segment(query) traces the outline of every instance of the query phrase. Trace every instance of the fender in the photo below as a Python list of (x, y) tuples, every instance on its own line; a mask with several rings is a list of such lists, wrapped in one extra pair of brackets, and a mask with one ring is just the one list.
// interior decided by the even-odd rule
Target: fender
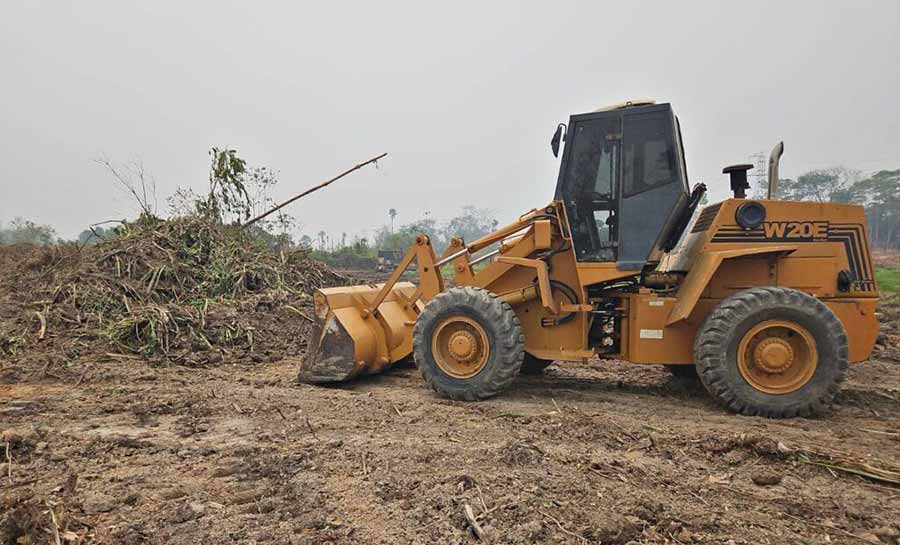
[(685, 319), (689, 316), (706, 287), (722, 262), (726, 259), (750, 255), (775, 254), (788, 254), (798, 249), (798, 245), (777, 245), (779, 246), (756, 247), (704, 252), (697, 259), (688, 273), (685, 281), (681, 286), (677, 294), (676, 300), (665, 326), (670, 326)]

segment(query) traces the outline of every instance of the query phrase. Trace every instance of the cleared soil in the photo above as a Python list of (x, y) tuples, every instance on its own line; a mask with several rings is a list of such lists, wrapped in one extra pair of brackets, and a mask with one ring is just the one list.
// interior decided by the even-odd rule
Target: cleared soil
[(295, 383), (296, 368), (283, 363), (192, 369), (182, 367), (152, 368), (141, 362), (110, 359), (91, 362), (62, 380), (36, 376), (0, 387), (2, 426), (16, 431), (2, 481), (8, 540), (21, 524), (21, 535), (41, 536), (52, 544), (50, 507), (63, 534), (74, 542), (119, 543), (474, 543), (478, 540), (464, 514), (468, 504), (488, 543), (827, 543), (892, 542), (900, 511), (900, 488), (804, 461), (793, 449), (831, 448), (874, 464), (900, 464), (900, 367), (878, 361), (855, 367), (831, 416), (779, 421), (733, 416), (713, 404), (698, 385), (673, 379), (663, 368), (610, 364), (552, 366), (543, 377), (521, 377), (513, 389), (495, 400), (478, 403), (447, 402), (426, 389), (415, 368), (403, 368), (345, 386), (325, 388)]
[[(25, 357), (2, 363), (0, 378), (0, 545), (60, 543), (150, 544), (281, 543), (358, 543), (661, 544), (900, 543), (900, 487), (887, 481), (900, 465), (900, 364), (896, 363), (897, 298), (882, 313), (886, 331), (874, 361), (854, 367), (831, 414), (812, 419), (772, 420), (732, 415), (714, 404), (697, 382), (673, 378), (664, 368), (611, 362), (553, 365), (542, 377), (521, 376), (512, 389), (495, 399), (477, 403), (452, 402), (434, 395), (411, 365), (335, 388), (297, 384), (295, 365), (278, 359), (237, 357), (197, 367), (148, 362), (135, 355), (82, 353), (77, 358), (36, 347)], [(273, 333), (301, 344), (307, 321), (273, 313)]]

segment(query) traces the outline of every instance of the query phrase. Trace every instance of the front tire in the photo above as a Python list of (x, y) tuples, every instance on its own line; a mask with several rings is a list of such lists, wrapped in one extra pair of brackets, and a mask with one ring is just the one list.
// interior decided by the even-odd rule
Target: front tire
[(524, 335), (518, 318), (510, 305), (500, 300), (492, 293), (481, 288), (465, 287), (449, 289), (433, 298), (425, 307), (416, 322), (413, 332), (413, 350), (415, 361), (426, 383), (438, 393), (451, 399), (473, 401), (492, 397), (510, 385), (519, 373), (524, 357)]
[(846, 376), (849, 364), (848, 340), (843, 325), (830, 309), (818, 299), (799, 291), (786, 288), (765, 287), (748, 289), (726, 298), (707, 318), (699, 330), (694, 343), (695, 359), (701, 382), (715, 399), (733, 411), (743, 414), (779, 418), (807, 416), (825, 411), (832, 402)]

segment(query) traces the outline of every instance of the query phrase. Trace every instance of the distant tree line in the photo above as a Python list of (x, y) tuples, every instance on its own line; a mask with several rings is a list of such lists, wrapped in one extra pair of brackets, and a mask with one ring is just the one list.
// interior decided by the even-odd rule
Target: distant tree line
[(313, 249), (316, 257), (334, 266), (349, 268), (369, 268), (375, 265), (379, 251), (397, 250), (405, 253), (415, 242), (416, 235), (425, 234), (430, 238), (436, 253), (440, 254), (445, 250), (453, 237), (461, 237), (467, 242), (471, 242), (495, 230), (499, 224), (493, 211), (469, 205), (461, 207), (460, 213), (446, 220), (433, 219), (428, 213), (424, 217), (395, 227), (395, 219), (401, 214), (392, 207), (387, 214), (391, 225), (383, 225), (376, 228), (372, 240), (358, 236), (349, 241), (345, 232), (336, 240), (324, 231), (318, 232), (315, 238), (305, 235), (300, 240), (301, 244)]
[(864, 176), (861, 172), (839, 166), (834, 168), (812, 170), (799, 176), (795, 179), (781, 179), (776, 196), (782, 199), (821, 202), (850, 203), (864, 206), (868, 222), (869, 237), (874, 246), (887, 249), (900, 249), (900, 169), (879, 171), (869, 176)]
[(54, 228), (48, 225), (36, 223), (19, 217), (6, 224), (0, 224), (0, 244), (17, 244), (24, 243), (29, 244), (46, 245), (55, 244), (60, 240)]
[[(0, 223), (0, 245), (29, 244), (44, 246), (67, 242), (71, 242), (60, 237), (52, 226), (45, 224), (41, 224), (22, 218), (17, 218), (6, 224)], [(95, 244), (117, 235), (120, 231), (115, 227), (92, 226), (82, 231), (74, 241), (84, 245)]]
[(461, 237), (467, 242), (471, 242), (495, 230), (498, 226), (498, 222), (492, 210), (479, 208), (471, 205), (461, 207), (460, 213), (445, 221), (441, 221), (427, 217), (404, 224), (395, 229), (388, 226), (382, 226), (376, 229), (374, 237), (375, 246), (380, 249), (392, 249), (407, 250), (415, 241), (415, 237), (419, 234), (428, 235), (437, 252), (441, 252), (448, 246), (453, 237)]

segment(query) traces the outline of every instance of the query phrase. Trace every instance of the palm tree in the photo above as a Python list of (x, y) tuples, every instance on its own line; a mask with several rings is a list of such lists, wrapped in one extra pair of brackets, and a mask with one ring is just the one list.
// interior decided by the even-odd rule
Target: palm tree
[(390, 208), (389, 211), (389, 215), (391, 222), (391, 233), (393, 236), (394, 228), (394, 220), (397, 215), (397, 210), (394, 208)]
[(325, 251), (326, 247), (326, 232), (323, 230), (321, 230), (317, 233), (320, 244), (320, 250)]

